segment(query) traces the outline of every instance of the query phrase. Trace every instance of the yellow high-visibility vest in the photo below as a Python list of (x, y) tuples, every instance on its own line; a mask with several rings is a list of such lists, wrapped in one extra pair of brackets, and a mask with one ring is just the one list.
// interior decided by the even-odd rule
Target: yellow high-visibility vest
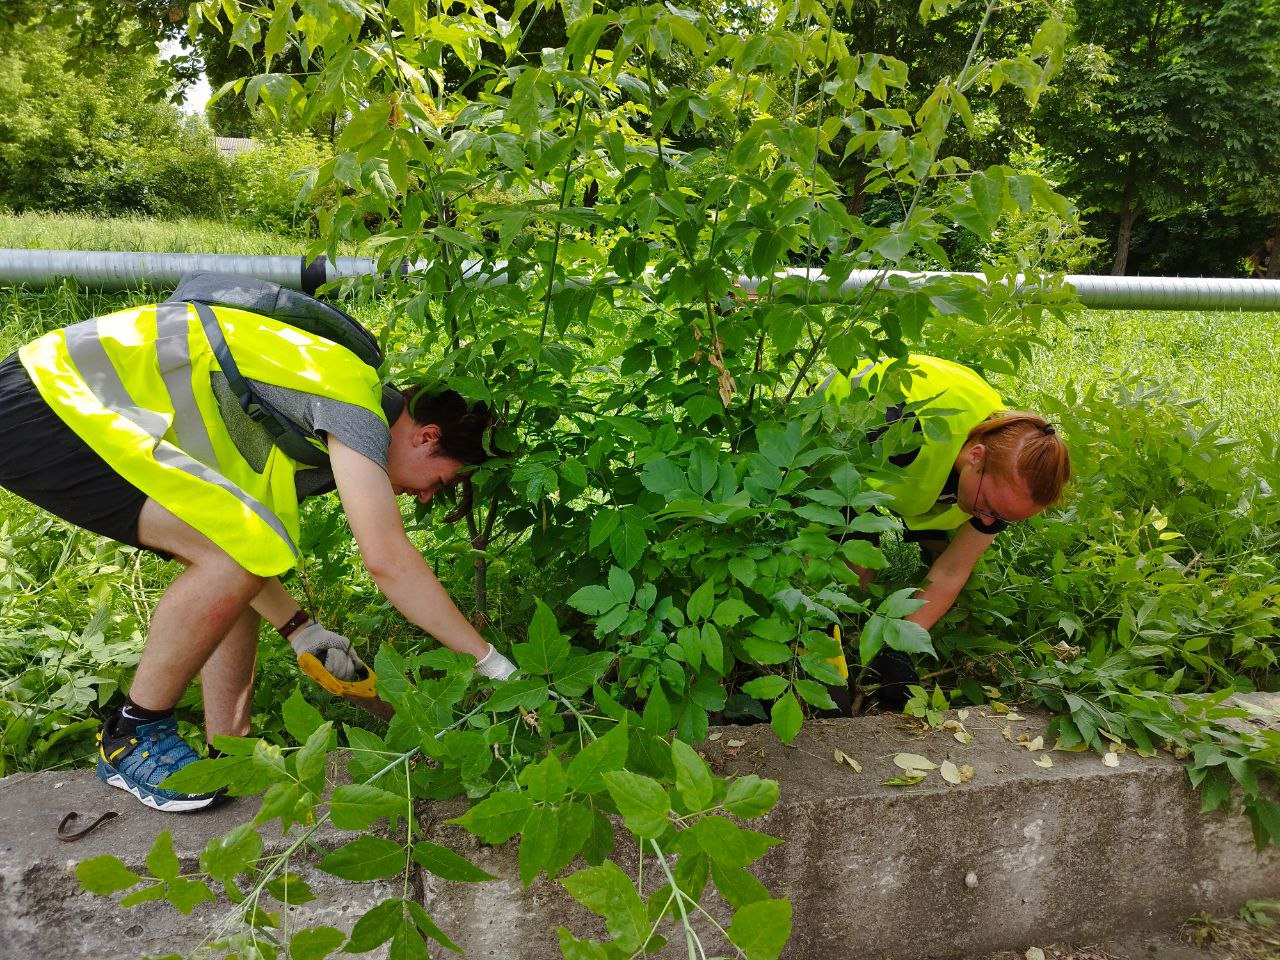
[[(933, 422), (930, 430), (923, 431), (921, 445), (911, 463), (901, 468), (891, 477), (865, 477), (869, 486), (893, 497), (885, 506), (900, 517), (909, 530), (953, 530), (969, 520), (970, 516), (954, 504), (938, 504), (937, 501), (971, 429), (992, 414), (1005, 408), (1003, 400), (977, 373), (957, 363), (923, 355), (911, 354), (906, 367), (912, 373), (903, 391), (903, 398), (921, 418), (930, 418)], [(873, 394), (880, 389), (885, 372), (892, 360), (863, 362), (850, 376), (851, 383), (861, 386)], [(940, 420), (946, 427), (941, 438), (932, 437)]]
[[(208, 537), (251, 573), (275, 576), (293, 567), (299, 557), (298, 506), (294, 477), (297, 463), (273, 446), (261, 470), (255, 470), (240, 454), (221, 417), (210, 377), (221, 371), (193, 306), (185, 302), (142, 305), (50, 332), (20, 348), (20, 359), (42, 397), (67, 425), (127, 481)], [(212, 308), (243, 377), (270, 385), (318, 395), (365, 408), (384, 421), (378, 373), (345, 347), (273, 319), (239, 309)]]

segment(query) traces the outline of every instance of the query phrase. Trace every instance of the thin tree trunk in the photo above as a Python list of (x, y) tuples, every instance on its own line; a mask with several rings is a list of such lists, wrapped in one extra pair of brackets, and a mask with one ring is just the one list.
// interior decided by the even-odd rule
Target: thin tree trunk
[(1110, 273), (1114, 276), (1123, 276), (1126, 272), (1133, 226), (1137, 218), (1140, 205), (1132, 196), (1136, 178), (1136, 159), (1131, 153), (1123, 193), (1115, 258)]
[(1280, 279), (1280, 213), (1276, 218), (1275, 230), (1271, 238), (1269, 257), (1265, 274), (1266, 279)]

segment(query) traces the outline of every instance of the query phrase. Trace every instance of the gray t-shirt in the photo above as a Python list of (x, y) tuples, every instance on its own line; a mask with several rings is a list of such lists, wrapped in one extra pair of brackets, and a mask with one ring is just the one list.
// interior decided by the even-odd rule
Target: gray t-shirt
[[(303, 433), (324, 440), (330, 434), (386, 471), (391, 437), (390, 428), (371, 412), (361, 407), (317, 395), (248, 380), (257, 395), (297, 426)], [(245, 414), (223, 375), (214, 373), (211, 382), (224, 423), (239, 452), (255, 470), (261, 471), (272, 448), (269, 433)], [(334, 489), (334, 477), (329, 467), (299, 467), (295, 477), (298, 500)], [(392, 388), (384, 388), (382, 407), (389, 423), (394, 422), (403, 408), (403, 399)]]

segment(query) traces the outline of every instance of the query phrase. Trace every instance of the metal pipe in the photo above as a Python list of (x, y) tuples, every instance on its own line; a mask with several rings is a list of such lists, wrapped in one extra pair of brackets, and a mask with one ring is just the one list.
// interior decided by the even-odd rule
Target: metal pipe
[[(0, 285), (46, 286), (60, 277), (70, 277), (85, 286), (106, 290), (175, 286), (183, 274), (193, 271), (209, 271), (256, 277), (310, 292), (327, 282), (379, 273), (374, 259), (343, 256), (330, 261), (322, 257), (308, 265), (304, 257), (0, 249)], [(1074, 288), (1082, 305), (1089, 308), (1127, 310), (1224, 309), (1251, 311), (1280, 311), (1280, 280), (1229, 278), (1120, 277), (1087, 275), (1066, 275), (1063, 282)], [(901, 278), (913, 287), (926, 286), (933, 279), (962, 276), (984, 284), (983, 274), (855, 270), (834, 290), (826, 288), (826, 277), (819, 271), (794, 268), (780, 271), (775, 281), (807, 277), (815, 285), (809, 296), (816, 301), (838, 300), (875, 282), (887, 288)], [(473, 283), (492, 287), (510, 282), (502, 262), (486, 270), (481, 261), (464, 261), (463, 274)], [(758, 290), (764, 279), (744, 276), (737, 279), (737, 287), (750, 294)], [(1035, 291), (1036, 281), (1026, 283), (1020, 275), (1013, 281), (1023, 292)], [(617, 278), (605, 277), (601, 284), (617, 285)], [(408, 272), (415, 272), (425, 265), (417, 263)]]

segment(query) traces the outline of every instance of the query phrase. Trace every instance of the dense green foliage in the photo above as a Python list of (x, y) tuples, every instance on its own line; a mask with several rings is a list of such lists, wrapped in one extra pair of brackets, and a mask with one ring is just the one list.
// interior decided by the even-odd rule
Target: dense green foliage
[[(727, 17), (657, 4), (600, 13), (591, 4), (557, 4), (566, 21), (566, 41), (524, 53), (520, 32), (543, 11), (518, 5), (509, 21), (456, 6), (427, 16), (414, 3), (193, 7), (269, 59), (291, 44), (307, 54), (308, 72), (264, 74), (243, 84), (250, 101), (283, 123), (304, 127), (321, 115), (350, 114), (333, 153), (307, 174), (306, 196), (332, 189), (311, 253), (362, 242), (398, 278), (354, 290), (388, 347), (390, 369), (487, 400), (504, 415), (498, 443), (519, 454), (478, 471), (477, 502), (463, 527), (432, 531), (430, 514), (415, 515), (416, 536), (431, 537), (442, 575), (500, 648), (510, 651), (523, 676), (502, 686), (475, 680), (466, 659), (402, 634), (372, 654), (395, 719), (384, 731), (324, 721), (301, 694), (261, 726), (264, 737), (219, 744), (230, 756), (188, 768), (188, 789), (221, 785), (264, 797), (255, 823), (210, 844), (199, 877), (179, 876), (164, 834), (148, 859), (151, 880), (125, 902), (165, 898), (184, 910), (211, 898), (216, 883), (232, 900), (228, 922), (213, 932), (241, 956), (277, 956), (273, 901), (289, 903), (288, 856), (256, 864), (265, 823), (299, 828), (293, 850), (323, 821), (360, 833), (321, 868), (354, 881), (396, 876), (415, 862), (441, 877), (482, 882), (477, 870), (418, 836), (408, 799), (466, 796), (474, 802), (458, 823), (486, 843), (518, 837), (520, 881), (529, 886), (544, 874), (604, 918), (610, 935), (601, 943), (560, 932), (565, 957), (632, 957), (674, 930), (694, 955), (701, 938), (748, 958), (777, 957), (790, 931), (790, 907), (746, 871), (775, 841), (724, 818), (766, 814), (776, 799), (776, 784), (714, 778), (688, 744), (712, 719), (766, 718), (789, 743), (810, 714), (828, 708), (837, 622), (856, 668), (886, 645), (924, 659), (937, 655), (955, 681), (922, 694), (913, 710), (952, 699), (1030, 698), (1057, 710), (1060, 747), (1107, 751), (1116, 741), (1188, 753), (1193, 779), (1206, 784), (1206, 806), (1228, 801), (1228, 783), (1240, 786), (1259, 840), (1280, 839), (1280, 808), (1266, 800), (1258, 780), (1280, 770), (1280, 740), (1273, 732), (1232, 733), (1226, 696), (1276, 679), (1269, 642), (1278, 577), (1272, 449), (1254, 444), (1260, 466), (1231, 465), (1217, 428), (1162, 388), (1093, 376), (1037, 396), (1017, 367), (1051, 345), (1070, 323), (1069, 298), (1046, 283), (1017, 290), (999, 280), (1036, 272), (1048, 243), (1070, 228), (1071, 205), (1055, 193), (1033, 165), (989, 165), (966, 145), (950, 153), (952, 127), (982, 130), (973, 106), (1015, 87), (1033, 104), (1052, 80), (1063, 56), (1065, 25), (1052, 18), (1027, 25), (1007, 47), (984, 44), (993, 2), (973, 21), (968, 54), (921, 97), (902, 60), (859, 52), (819, 3), (787, 4), (746, 33)], [(902, 355), (913, 348), (1009, 377), (1008, 395), (1054, 415), (1079, 458), (1078, 496), (1006, 537), (975, 579), (970, 598), (930, 634), (903, 619), (916, 606), (911, 551), (830, 537), (850, 529), (889, 532), (895, 522), (870, 510), (878, 497), (866, 483), (905, 439), (865, 437), (892, 397), (872, 400), (839, 376), (861, 355)], [(372, 638), (403, 628), (360, 571), (334, 502), (308, 507), (304, 543), (313, 555), (300, 583), (333, 626)], [(363, 951), (390, 940), (399, 956), (425, 953), (425, 939), (448, 938), (417, 904), (395, 898), (375, 907), (358, 922), (350, 940), (327, 928), (290, 932), (293, 952)], [(880, 294), (843, 293), (837, 284), (852, 270), (951, 264), (956, 249), (982, 249), (988, 278), (889, 282)], [(610, 858), (616, 812), (644, 857), (669, 883), (646, 902)], [(85, 885), (101, 893), (130, 889), (140, 877), (107, 858), (80, 866)], [(733, 911), (724, 943), (697, 906), (709, 882)], [(849, 185), (831, 173), (836, 158), (857, 158), (867, 216), (852, 212)], [(354, 782), (325, 798), (324, 757), (341, 751)], [(860, 593), (845, 560), (888, 569), (882, 583)], [(465, 260), (503, 269), (505, 282), (480, 289)], [(26, 689), (63, 683), (58, 663), (31, 671)], [(1017, 248), (996, 236), (1011, 219), (1032, 223)], [(36, 595), (33, 576), (6, 616), (26, 618)], [(753, 300), (733, 293), (739, 276), (767, 277)], [(817, 266), (836, 282), (815, 282), (784, 268)], [(391, 817), (391, 837), (362, 832)], [(696, 136), (723, 130), (714, 151)]]
[[(1114, 5), (1086, 0), (1061, 0), (1053, 6), (1068, 28), (1063, 47), (1064, 67), (1037, 106), (1018, 96), (1014, 85), (971, 92), (973, 124), (952, 142), (952, 152), (979, 166), (1000, 162), (1044, 171), (1084, 212), (1084, 230), (1094, 243), (1054, 262), (1077, 270), (1224, 276), (1258, 269), (1267, 239), (1280, 243), (1280, 132), (1271, 120), (1280, 106), (1280, 8), (1274, 0), (1183, 0)], [(305, 132), (331, 143), (348, 117), (341, 111), (284, 116), (251, 111), (257, 92), (243, 83), (253, 74), (304, 75), (305, 50), (281, 42), (285, 20), (245, 25), (234, 35), (170, 3), (78, 0), (50, 5), (42, 24), (74, 52), (67, 92), (86, 80), (114, 91), (121, 61), (144, 64), (113, 99), (146, 114), (153, 100), (176, 99), (200, 69), (221, 93), (206, 110), (219, 135), (271, 138)], [(899, 94), (898, 105), (915, 111), (940, 79), (957, 72), (985, 10), (977, 3), (938, 4), (933, 18), (921, 19), (916, 0), (851, 0), (834, 6), (835, 23), (856, 50), (881, 52), (905, 63), (913, 85)], [(863, 190), (871, 170), (859, 156), (842, 152), (848, 135), (836, 132), (834, 155), (819, 160), (847, 195), (849, 211), (877, 224), (891, 222), (894, 209)], [(565, 44), (565, 17), (550, 9), (506, 41), (480, 40), (486, 55), (522, 58)], [(1036, 24), (1019, 6), (1004, 4), (989, 13), (987, 53), (1000, 57), (1028, 42)], [(177, 192), (166, 205), (135, 189), (118, 191), (97, 209), (199, 213), (210, 200)], [(696, 58), (678, 50), (652, 63), (656, 82), (697, 87)], [(732, 127), (714, 121), (670, 133), (677, 146), (732, 147)], [(751, 30), (765, 14), (762, 7), (691, 4), (739, 29)], [(1016, 250), (1028, 229), (1027, 210), (1001, 222), (995, 241)], [(467, 82), (466, 58), (444, 53), (439, 80), (450, 91)], [(274, 213), (260, 218), (253, 203), (224, 192), (225, 210), (267, 227), (282, 220)], [(0, 31), (0, 43), (33, 35), (31, 8), (23, 5)], [(100, 171), (99, 184), (120, 178), (119, 163), (85, 154), (80, 169)], [(181, 154), (189, 134), (166, 135), (145, 142), (150, 152)], [(954, 237), (953, 260), (968, 268), (983, 261), (969, 241)], [(38, 185), (10, 204), (50, 206), (56, 191)], [(160, 41), (186, 43), (184, 52), (155, 63)], [(502, 0), (494, 15), (508, 22), (520, 4)], [(136, 170), (131, 174), (155, 188), (168, 181)], [(363, 22), (364, 39), (377, 41), (376, 25)], [(1274, 258), (1271, 275), (1280, 275), (1280, 258)], [(73, 193), (62, 203), (83, 202)]]

